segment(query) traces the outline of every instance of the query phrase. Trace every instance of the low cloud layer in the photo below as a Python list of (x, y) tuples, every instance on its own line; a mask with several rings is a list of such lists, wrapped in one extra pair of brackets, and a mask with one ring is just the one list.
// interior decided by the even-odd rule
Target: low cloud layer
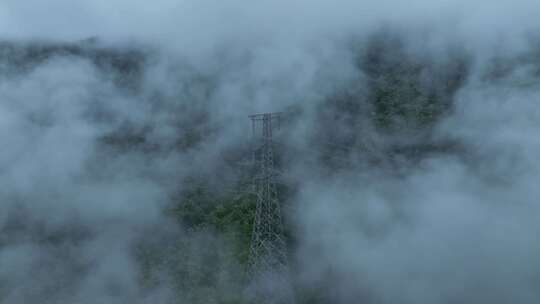
[[(0, 4), (0, 133), (3, 144), (0, 153), (0, 228), (0, 302), (5, 303), (218, 303), (238, 296), (243, 268), (231, 255), (233, 245), (216, 231), (184, 229), (165, 215), (173, 199), (182, 194), (187, 182), (203, 180), (218, 193), (227, 193), (241, 174), (237, 164), (250, 136), (247, 114), (287, 110), (293, 114), (279, 135), (284, 147), (285, 180), (294, 191), (286, 210), (294, 235), (292, 268), (295, 285), (309, 301), (328, 303), (509, 303), (536, 303), (540, 298), (537, 290), (539, 261), (536, 181), (540, 175), (537, 101), (540, 96), (538, 22), (534, 14), (540, 7), (535, 1), (460, 1), (450, 4), (444, 1), (339, 1), (335, 2), (277, 1), (219, 3), (215, 1), (165, 1), (135, 4), (127, 1), (6, 1)], [(197, 283), (175, 285), (182, 275)], [(139, 265), (140, 256), (157, 265)]]

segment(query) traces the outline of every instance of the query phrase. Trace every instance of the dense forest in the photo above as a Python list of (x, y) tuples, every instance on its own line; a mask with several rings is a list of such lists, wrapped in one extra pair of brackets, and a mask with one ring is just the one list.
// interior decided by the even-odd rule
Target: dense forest
[(309, 44), (300, 62), (269, 60), (275, 56), (298, 56), (294, 51), (274, 54), (266, 44), (252, 48), (220, 47), (201, 63), (142, 42), (109, 43), (96, 38), (74, 41), (4, 39), (0, 44), (0, 171), (2, 211), (0, 217), (0, 303), (246, 303), (246, 272), (256, 201), (252, 191), (253, 173), (250, 113), (283, 111), (283, 121), (275, 136), (276, 165), (280, 173), (278, 190), (283, 212), (295, 303), (533, 303), (540, 298), (538, 228), (535, 178), (539, 176), (537, 137), (540, 89), (540, 39), (528, 34), (518, 51), (479, 53), (462, 41), (452, 41), (433, 49), (420, 33), (386, 25), (363, 35), (350, 35), (338, 41)]

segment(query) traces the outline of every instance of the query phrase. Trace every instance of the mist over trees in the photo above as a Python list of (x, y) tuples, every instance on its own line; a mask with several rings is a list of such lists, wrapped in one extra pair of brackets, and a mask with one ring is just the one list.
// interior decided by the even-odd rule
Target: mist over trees
[[(125, 3), (73, 5), (73, 28), (55, 27), (36, 17), (43, 30), (19, 30), (25, 7), (9, 1), (0, 5), (0, 25), (13, 28), (0, 31), (0, 203), (0, 303), (246, 303), (246, 272), (256, 199), (251, 190), (253, 178), (250, 114), (283, 111), (283, 120), (275, 135), (276, 162), (280, 173), (278, 193), (283, 209), (293, 289), (297, 303), (535, 303), (540, 299), (539, 187), (535, 184), (540, 176), (540, 123), (540, 37), (536, 33), (540, 24), (525, 13), (540, 8), (533, 0), (512, 6), (506, 1), (493, 5), (493, 12), (471, 13), (483, 3), (456, 3), (455, 8), (415, 1), (401, 13), (367, 1), (362, 5), (343, 0), (331, 7), (323, 3), (275, 3), (216, 5), (191, 3), (179, 8), (168, 2), (129, 10)], [(105, 7), (126, 9), (133, 15), (115, 18)], [(51, 9), (66, 8), (66, 1), (53, 1)], [(148, 16), (147, 24), (139, 25), (136, 16)], [(364, 12), (365, 18), (353, 17), (348, 11)], [(302, 10), (303, 22), (293, 17)], [(100, 32), (106, 24), (111, 32)], [(423, 9), (435, 16), (424, 16)]]

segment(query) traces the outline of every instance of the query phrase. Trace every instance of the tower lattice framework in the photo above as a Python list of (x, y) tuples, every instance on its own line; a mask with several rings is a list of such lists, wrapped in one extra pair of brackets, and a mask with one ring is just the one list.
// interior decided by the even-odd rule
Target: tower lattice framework
[(254, 281), (266, 278), (276, 283), (272, 288), (257, 292), (258, 301), (265, 303), (279, 303), (283, 302), (270, 299), (274, 294), (290, 294), (290, 288), (288, 280), (289, 270), (287, 258), (287, 247), (284, 235), (284, 230), (282, 214), (277, 186), (277, 171), (275, 167), (275, 161), (273, 135), (274, 128), (279, 128), (282, 113), (267, 113), (251, 115), (254, 144), (253, 151), (253, 158), (256, 172), (254, 178), (254, 188), (256, 195), (256, 209), (251, 238), (250, 252), (248, 268), (248, 276)]

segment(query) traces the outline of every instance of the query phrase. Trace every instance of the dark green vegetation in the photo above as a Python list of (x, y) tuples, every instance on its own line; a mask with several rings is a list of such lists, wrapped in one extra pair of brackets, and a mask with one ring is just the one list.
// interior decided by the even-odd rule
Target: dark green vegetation
[[(467, 76), (467, 56), (460, 54), (448, 58), (447, 63), (440, 66), (408, 54), (405, 43), (397, 36), (383, 32), (370, 38), (366, 46), (358, 49), (357, 69), (363, 72), (366, 77), (338, 89), (319, 106), (318, 117), (321, 121), (311, 139), (315, 160), (331, 172), (346, 168), (342, 163), (361, 156), (378, 166), (391, 161), (395, 155), (412, 159), (423, 153), (445, 149), (445, 145), (429, 142), (430, 129), (438, 119), (450, 110), (453, 96)], [(249, 149), (242, 145), (237, 151), (222, 151), (225, 156), (218, 166), (223, 173), (221, 177), (225, 182), (216, 186), (214, 178), (208, 178), (203, 173), (174, 181), (180, 190), (172, 194), (163, 214), (177, 229), (164, 229), (157, 227), (141, 232), (133, 250), (138, 263), (140, 283), (150, 292), (163, 286), (173, 286), (179, 298), (191, 303), (205, 303), (210, 299), (219, 299), (220, 303), (239, 303), (242, 291), (243, 274), (248, 257), (255, 203), (253, 195), (245, 192), (249, 181), (250, 172), (234, 165), (249, 158)], [(152, 54), (136, 49), (120, 49), (95, 46), (93, 40), (76, 44), (31, 44), (3, 42), (0, 46), (0, 68), (2, 75), (14, 77), (20, 76), (49, 61), (61, 58), (84, 60), (94, 65), (122, 91), (129, 96), (140, 94), (146, 66)], [(148, 136), (155, 126), (120, 122), (118, 127), (101, 138), (102, 149), (119, 154), (129, 153), (145, 158), (159, 157), (165, 153), (187, 153), (197, 150), (204, 142), (214, 140), (220, 126), (211, 124), (207, 106), (192, 106), (187, 102), (173, 107), (175, 111), (190, 113), (176, 122), (178, 136), (172, 145), (149, 140)], [(76, 220), (62, 231), (41, 231), (38, 223), (12, 218), (12, 223), (2, 230), (2, 244), (11, 243), (22, 236), (38, 238), (40, 243), (61, 248), (65, 243), (82, 242), (92, 237), (92, 228), (77, 225)], [(180, 98), (194, 98), (196, 103), (212, 96), (214, 88), (212, 77), (200, 75), (191, 78)], [(391, 139), (407, 133), (416, 135), (418, 144), (412, 146), (404, 145), (397, 141), (387, 146), (381, 146), (362, 137), (368, 125), (382, 136)], [(320, 289), (299, 291), (299, 297), (310, 303), (325, 297)], [(304, 117), (301, 104), (291, 112), (289, 123), (293, 124)], [(284, 201), (291, 201), (294, 195), (294, 183), (281, 188)], [(158, 91), (149, 97), (157, 108), (161, 104), (171, 104)], [(101, 120), (115, 119), (96, 109), (89, 119)], [(294, 226), (289, 226), (288, 230), (292, 252), (294, 249)], [(91, 265), (81, 265), (74, 268), (78, 271), (90, 271)], [(286, 163), (297, 156), (284, 154), (281, 162)]]
[[(334, 174), (351, 168), (350, 163), (390, 170), (412, 164), (429, 154), (459, 149), (459, 143), (435, 141), (432, 134), (437, 123), (452, 111), (456, 94), (468, 79), (473, 60), (466, 51), (456, 47), (437, 59), (412, 51), (409, 43), (390, 31), (381, 31), (352, 47), (356, 57), (355, 68), (361, 76), (347, 84), (341, 84), (317, 106), (314, 117), (306, 117), (305, 108), (311, 102), (305, 101), (291, 108), (288, 124), (292, 126), (316, 119), (315, 129), (308, 137), (309, 149), (295, 147), (294, 139), (285, 139), (278, 153), (282, 170), (300, 157), (311, 160), (325, 173)], [(162, 211), (167, 228), (150, 226), (138, 231), (132, 250), (135, 257), (139, 282), (148, 293), (166, 286), (171, 287), (177, 298), (188, 303), (240, 303), (255, 205), (254, 195), (246, 192), (252, 171), (237, 164), (249, 159), (250, 153), (246, 142), (223, 147), (218, 160), (208, 165), (210, 169), (191, 172), (187, 175), (155, 176), (174, 186)], [(173, 97), (158, 91), (144, 91), (144, 82), (155, 53), (136, 47), (129, 48), (103, 47), (90, 40), (74, 44), (0, 42), (0, 73), (3, 78), (22, 77), (37, 67), (55, 59), (76, 59), (90, 63), (127, 98), (140, 98), (150, 103), (148, 115), (169, 111), (182, 114), (173, 123), (176, 138), (164, 143), (152, 137), (156, 120), (136, 124), (127, 120), (115, 122), (114, 128), (99, 138), (97, 150), (111, 158), (127, 155), (145, 162), (171, 155), (196, 154), (206, 143), (218, 140), (222, 122), (210, 119), (212, 110), (206, 101), (215, 97), (217, 76), (198, 73), (187, 67), (178, 67), (179, 93)], [(58, 259), (70, 264), (69, 273), (58, 277), (66, 280), (52, 280), (43, 294), (53, 293), (60, 288), (69, 288), (75, 283), (67, 278), (92, 271), (92, 263), (82, 263), (62, 248), (77, 245), (93, 238), (94, 228), (81, 225), (75, 217), (58, 230), (43, 229), (39, 218), (26, 218), (30, 211), (23, 208), (10, 211), (9, 217), (0, 234), (0, 247), (9, 246), (28, 239), (40, 246), (54, 249)], [(486, 79), (496, 79), (509, 73), (516, 64), (533, 62), (539, 55), (533, 52), (511, 60), (496, 59), (485, 74)], [(306, 288), (298, 286), (298, 296), (302, 303), (325, 303), (326, 291), (320, 288)], [(114, 115), (99, 107), (89, 109), (87, 119), (97, 122), (117, 120)], [(293, 202), (296, 189), (295, 180), (287, 180), (279, 189), (284, 202)], [(287, 226), (292, 258), (297, 240), (294, 225), (289, 221)], [(297, 149), (303, 153), (291, 153)]]
[(132, 49), (123, 50), (108, 48), (99, 48), (95, 47), (96, 39), (89, 39), (76, 44), (58, 43), (57, 44), (44, 42), (40, 43), (26, 43), (0, 42), (0, 73), (3, 77), (8, 76), (23, 75), (38, 66), (56, 58), (77, 59), (81, 59), (88, 60), (98, 68), (103, 74), (111, 76), (115, 84), (124, 88), (132, 88), (140, 86), (140, 82), (144, 67), (146, 54), (134, 48)]

